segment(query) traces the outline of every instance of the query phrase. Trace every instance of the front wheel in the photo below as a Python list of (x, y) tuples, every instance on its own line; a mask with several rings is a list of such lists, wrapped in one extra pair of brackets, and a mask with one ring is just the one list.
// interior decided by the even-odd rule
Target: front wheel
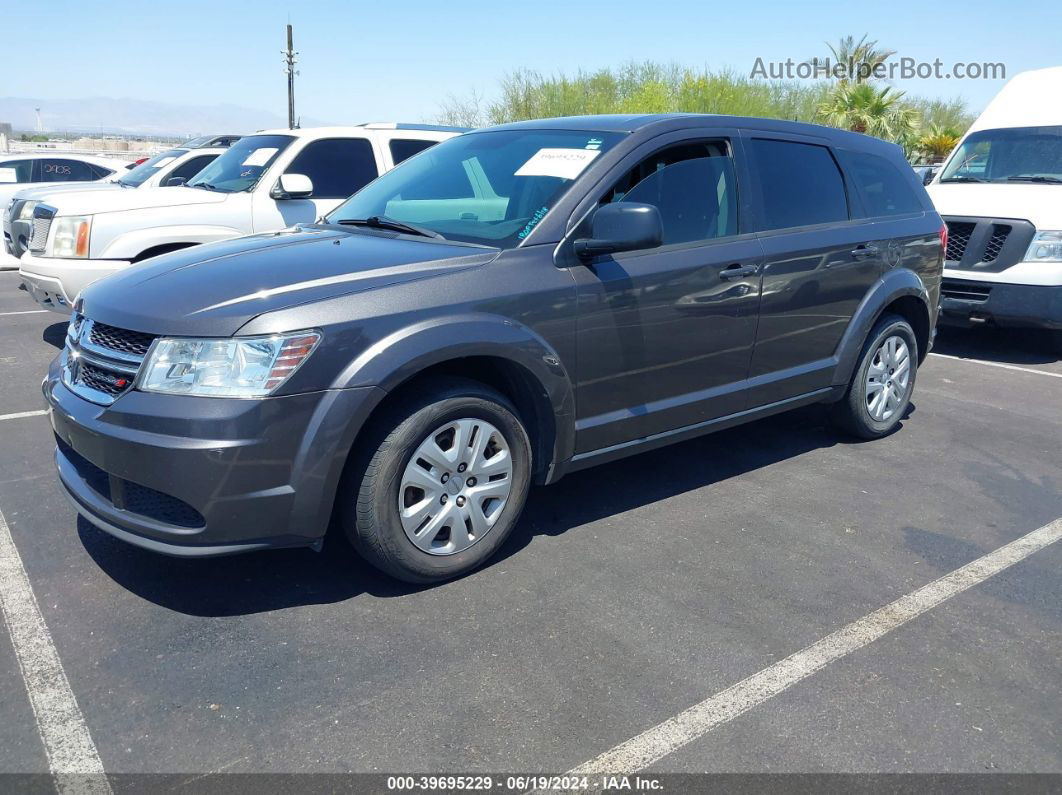
[(907, 412), (914, 386), (918, 360), (917, 340), (911, 326), (901, 317), (889, 314), (882, 317), (874, 327), (868, 337), (844, 399), (835, 405), (833, 415), (834, 422), (844, 430), (860, 438), (873, 439), (882, 437), (893, 431)]
[(385, 416), (367, 463), (351, 472), (356, 483), (348, 483), (343, 521), (348, 536), (360, 554), (375, 566), (404, 581), (424, 584), (452, 578), (478, 567), (496, 551), (514, 527), (522, 509), (530, 483), (531, 457), (529, 438), (514, 407), (499, 392), (473, 381), (449, 379), (428, 385), (415, 398), (399, 404)]

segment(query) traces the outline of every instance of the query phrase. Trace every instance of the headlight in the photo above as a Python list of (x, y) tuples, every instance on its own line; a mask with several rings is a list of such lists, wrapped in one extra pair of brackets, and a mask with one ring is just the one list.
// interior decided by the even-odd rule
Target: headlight
[(84, 258), (88, 256), (92, 216), (60, 216), (53, 219), (50, 241), (46, 256), (61, 258)]
[(1025, 261), (1036, 261), (1057, 262), (1062, 261), (1062, 231), (1041, 231), (1036, 234), (1025, 256)]
[(263, 397), (273, 392), (289, 378), (308, 357), (321, 339), (321, 334), (311, 331), (303, 331), (285, 335), (215, 339), (162, 338), (155, 341), (137, 385), (142, 391), (201, 396), (243, 398)]
[(19, 218), (15, 220), (31, 219), (33, 215), (33, 211), (39, 202), (31, 200), (24, 203), (18, 217)]

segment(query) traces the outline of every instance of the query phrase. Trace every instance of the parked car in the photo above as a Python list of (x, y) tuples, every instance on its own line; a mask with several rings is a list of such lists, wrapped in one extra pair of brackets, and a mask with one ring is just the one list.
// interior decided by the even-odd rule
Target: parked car
[(964, 326), (985, 325), (1052, 330), (1058, 349), (1062, 352), (1062, 111), (1042, 99), (1062, 92), (1062, 67), (1020, 73), (1009, 81), (974, 123), (927, 190), (949, 228), (944, 277), (941, 323)]
[[(15, 193), (30, 187), (55, 186), (65, 183), (85, 184), (103, 181), (118, 175), (128, 162), (117, 158), (67, 153), (55, 151), (44, 153), (13, 153), (0, 155), (0, 209), (7, 207)], [(17, 261), (12, 258), (5, 245), (0, 251), (0, 267), (17, 266)], [(11, 233), (5, 217), (3, 229), (5, 241)]]
[(14, 194), (4, 212), (3, 222), (5, 247), (8, 254), (19, 258), (25, 253), (32, 233), (33, 211), (37, 204), (51, 196), (76, 191), (116, 190), (124, 188), (145, 188), (180, 185), (195, 176), (227, 149), (230, 144), (218, 145), (214, 143), (220, 138), (223, 142), (238, 140), (240, 136), (206, 136), (156, 154), (122, 173), (115, 173), (105, 180), (91, 184), (71, 183), (38, 187), (21, 190)]
[(264, 548), (320, 544), (333, 516), (367, 560), (398, 578), (426, 583), (460, 575), (490, 559), (513, 529), (532, 482), (551, 483), (572, 471), (808, 404), (829, 403), (837, 423), (862, 439), (890, 434), (906, 415), (918, 368), (933, 340), (943, 253), (942, 222), (898, 147), (871, 137), (799, 123), (719, 116), (663, 115), (585, 117), (520, 123), (469, 133), (421, 153), (364, 188), (317, 223), (171, 253), (87, 287), (74, 309), (64, 350), (42, 384), (56, 438), (59, 480), (81, 515), (127, 543), (192, 558)]
[(278, 230), (300, 222), (310, 222), (333, 209), (344, 199), (412, 153), (458, 134), (461, 130), (428, 125), (373, 124), (364, 126), (271, 130), (244, 137), (182, 187), (142, 189), (134, 191), (78, 192), (42, 197), (33, 210), (28, 251), (22, 255), (20, 271), (23, 283), (41, 307), (67, 313), (76, 294), (90, 282), (154, 256), (198, 244), (258, 232)]
[(913, 169), (918, 177), (922, 182), (925, 185), (929, 184), (939, 168), (939, 164), (917, 164), (912, 166)]

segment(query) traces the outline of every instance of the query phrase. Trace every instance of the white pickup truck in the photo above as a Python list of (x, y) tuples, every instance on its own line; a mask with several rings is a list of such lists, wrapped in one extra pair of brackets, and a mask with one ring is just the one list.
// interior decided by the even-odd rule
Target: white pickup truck
[(41, 198), (34, 208), (28, 251), (21, 257), (20, 274), (26, 289), (42, 307), (66, 314), (79, 291), (91, 282), (150, 257), (189, 246), (313, 222), (356, 191), (409, 156), (464, 131), (458, 128), (411, 124), (379, 123), (356, 126), (264, 131), (242, 138), (183, 187), (166, 187), (120, 191), (70, 192)]

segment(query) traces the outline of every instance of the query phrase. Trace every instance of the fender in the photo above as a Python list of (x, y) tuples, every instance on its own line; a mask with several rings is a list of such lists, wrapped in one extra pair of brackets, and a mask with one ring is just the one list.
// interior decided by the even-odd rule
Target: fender
[(228, 226), (195, 224), (191, 225), (157, 226), (135, 229), (128, 232), (118, 234), (108, 242), (100, 253), (93, 254), (93, 258), (100, 259), (131, 260), (146, 250), (161, 245), (180, 243), (198, 244), (233, 238), (248, 233)]
[(570, 457), (574, 449), (574, 393), (570, 378), (559, 356), (549, 343), (533, 330), (508, 318), (485, 313), (470, 313), (428, 319), (392, 332), (373, 343), (340, 372), (332, 386), (337, 389), (375, 386), (389, 392), (431, 366), (466, 357), (487, 356), (517, 364), (541, 390), (535, 397), (537, 413), (550, 413), (539, 419), (553, 424), (552, 460), (545, 462), (547, 483), (556, 464)]
[[(900, 297), (913, 296), (918, 297), (926, 309), (929, 319), (933, 319), (928, 291), (921, 279), (914, 271), (904, 268), (898, 268), (887, 272), (870, 288), (855, 312), (837, 347), (835, 355), (837, 362), (834, 373), (833, 386), (840, 387), (848, 384), (859, 358), (865, 339), (885, 307)], [(925, 355), (926, 351), (920, 351), (920, 355)]]

